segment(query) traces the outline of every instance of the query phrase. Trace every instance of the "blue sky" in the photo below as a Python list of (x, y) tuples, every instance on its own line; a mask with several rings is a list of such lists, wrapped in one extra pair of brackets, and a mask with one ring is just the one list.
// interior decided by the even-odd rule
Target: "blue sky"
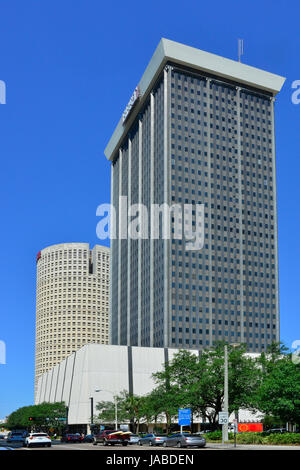
[(1, 182), (0, 189), (1, 219), (0, 243), (1, 249), (0, 280), (1, 291), (0, 314), (0, 340), (5, 341), (7, 349), (7, 363), (0, 366), (0, 419), (19, 407), (34, 403), (34, 360), (36, 255), (39, 250), (51, 244), (74, 241), (96, 243), (97, 205), (110, 201), (110, 169), (103, 152), (112, 132), (161, 37), (167, 38), (233, 59), (237, 59), (237, 39), (244, 38), (244, 63), (285, 76), (287, 80), (276, 102), (277, 162), (281, 323), (281, 339), (287, 346), (300, 337), (299, 319), (300, 289), (299, 269), (300, 263), (299, 234), (300, 227), (299, 206), (300, 144), (299, 136), (300, 106), (292, 103), (292, 82), (300, 79), (299, 51), (300, 47), (299, 22), (300, 5), (295, 1), (235, 1), (153, 0), (149, 5), (139, 1), (55, 0), (0, 0), (0, 80), (6, 81), (7, 103), (0, 106), (0, 134)]

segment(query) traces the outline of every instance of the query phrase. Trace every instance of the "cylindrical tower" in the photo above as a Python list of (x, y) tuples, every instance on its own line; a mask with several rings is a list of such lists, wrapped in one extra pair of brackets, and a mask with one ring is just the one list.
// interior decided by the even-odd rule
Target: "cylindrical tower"
[(109, 344), (109, 288), (110, 248), (97, 245), (91, 251), (88, 243), (65, 243), (48, 247), (39, 252), (37, 256), (36, 318), (35, 385), (40, 376), (87, 343)]

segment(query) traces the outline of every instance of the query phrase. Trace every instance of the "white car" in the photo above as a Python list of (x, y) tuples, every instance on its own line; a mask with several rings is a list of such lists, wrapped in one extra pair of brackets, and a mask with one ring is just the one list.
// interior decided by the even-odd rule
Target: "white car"
[(26, 437), (25, 442), (25, 446), (29, 447), (36, 446), (44, 446), (51, 447), (51, 440), (49, 436), (45, 433), (31, 433)]

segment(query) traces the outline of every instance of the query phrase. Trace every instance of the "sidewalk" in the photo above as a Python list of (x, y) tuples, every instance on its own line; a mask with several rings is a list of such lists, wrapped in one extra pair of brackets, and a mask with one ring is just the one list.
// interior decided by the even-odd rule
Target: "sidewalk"
[(265, 444), (267, 445), (250, 444), (252, 445), (246, 444), (237, 444), (235, 448), (233, 443), (224, 444), (220, 443), (208, 442), (206, 446), (207, 448), (223, 450), (296, 450), (300, 451), (300, 445), (271, 445)]

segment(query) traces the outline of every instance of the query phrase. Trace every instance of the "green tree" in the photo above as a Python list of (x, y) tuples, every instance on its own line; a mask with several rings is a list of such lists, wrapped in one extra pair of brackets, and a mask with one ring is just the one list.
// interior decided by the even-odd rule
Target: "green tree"
[(229, 397), (229, 412), (236, 412), (241, 408), (251, 408), (253, 401), (253, 397), (260, 383), (261, 373), (256, 359), (254, 359), (246, 355), (246, 345), (240, 345), (237, 347), (229, 346), (229, 363), (228, 367)]
[(122, 397), (119, 395), (117, 395), (114, 401), (101, 401), (96, 404), (96, 409), (99, 413), (96, 416), (96, 420), (105, 423), (115, 423), (116, 409), (116, 402), (117, 404), (117, 415), (118, 423), (126, 421), (128, 416), (126, 411), (124, 410)]
[(172, 420), (178, 413), (178, 409), (180, 406), (180, 395), (177, 388), (164, 384), (166, 383), (161, 382), (158, 386), (154, 388), (151, 393), (147, 395), (148, 413), (149, 418), (151, 415), (151, 420), (155, 419), (154, 420), (156, 426), (159, 415), (164, 415), (166, 420), (167, 430), (166, 428), (167, 434), (170, 430)]
[(255, 395), (254, 406), (262, 412), (282, 422), (287, 422), (300, 425), (300, 364), (293, 364), (290, 354), (284, 356), (273, 358), (269, 358), (269, 364), (266, 359), (265, 368), (262, 373), (262, 379)]
[(138, 433), (141, 419), (144, 417), (144, 406), (145, 398), (143, 397), (132, 394), (125, 392), (124, 395), (124, 408), (127, 413), (132, 426), (135, 433)]
[(164, 370), (156, 373), (153, 376), (157, 386), (150, 395), (150, 402), (155, 416), (164, 412), (168, 425), (168, 431), (170, 426), (172, 418), (178, 415), (178, 408), (191, 408), (193, 413), (199, 410), (199, 397), (195, 393), (195, 388), (199, 382), (200, 378), (199, 371), (199, 360), (197, 356), (185, 350), (182, 350), (174, 356), (173, 360), (165, 365)]
[[(116, 395), (115, 399), (117, 403), (117, 408), (118, 422), (130, 422), (134, 432), (139, 432), (140, 421), (143, 416), (143, 404), (146, 398), (131, 394), (127, 391), (123, 391), (118, 395)], [(97, 403), (96, 408), (99, 412), (97, 417), (100, 421), (107, 422), (114, 422), (115, 418), (115, 401), (104, 401)]]
[(62, 422), (59, 418), (66, 418), (66, 407), (63, 402), (49, 403), (45, 402), (38, 405), (34, 405), (22, 407), (11, 413), (8, 417), (6, 427), (11, 430), (20, 428), (25, 429), (48, 429), (51, 427), (59, 428), (63, 426)]
[(266, 352), (262, 352), (257, 360), (257, 362), (261, 370), (261, 380), (267, 376), (272, 370), (276, 363), (286, 356), (288, 352), (288, 348), (282, 343), (278, 343), (274, 342), (268, 348)]
[[(202, 351), (200, 357), (188, 351), (183, 350), (176, 354), (171, 362), (165, 365), (164, 370), (153, 375), (160, 388), (165, 384), (164, 395), (161, 390), (160, 396), (166, 395), (169, 400), (169, 405), (172, 410), (184, 407), (192, 408), (192, 414), (201, 415), (209, 420), (212, 428), (216, 428), (218, 413), (222, 410), (224, 399), (224, 347), (226, 343), (218, 342), (213, 348)], [(237, 347), (228, 345), (229, 366), (228, 371), (229, 393), (229, 412), (236, 411), (241, 407), (248, 407), (252, 402), (252, 396), (259, 383), (259, 370), (256, 363), (252, 358), (245, 356), (246, 348), (244, 344)], [(158, 395), (158, 404), (161, 399)]]

